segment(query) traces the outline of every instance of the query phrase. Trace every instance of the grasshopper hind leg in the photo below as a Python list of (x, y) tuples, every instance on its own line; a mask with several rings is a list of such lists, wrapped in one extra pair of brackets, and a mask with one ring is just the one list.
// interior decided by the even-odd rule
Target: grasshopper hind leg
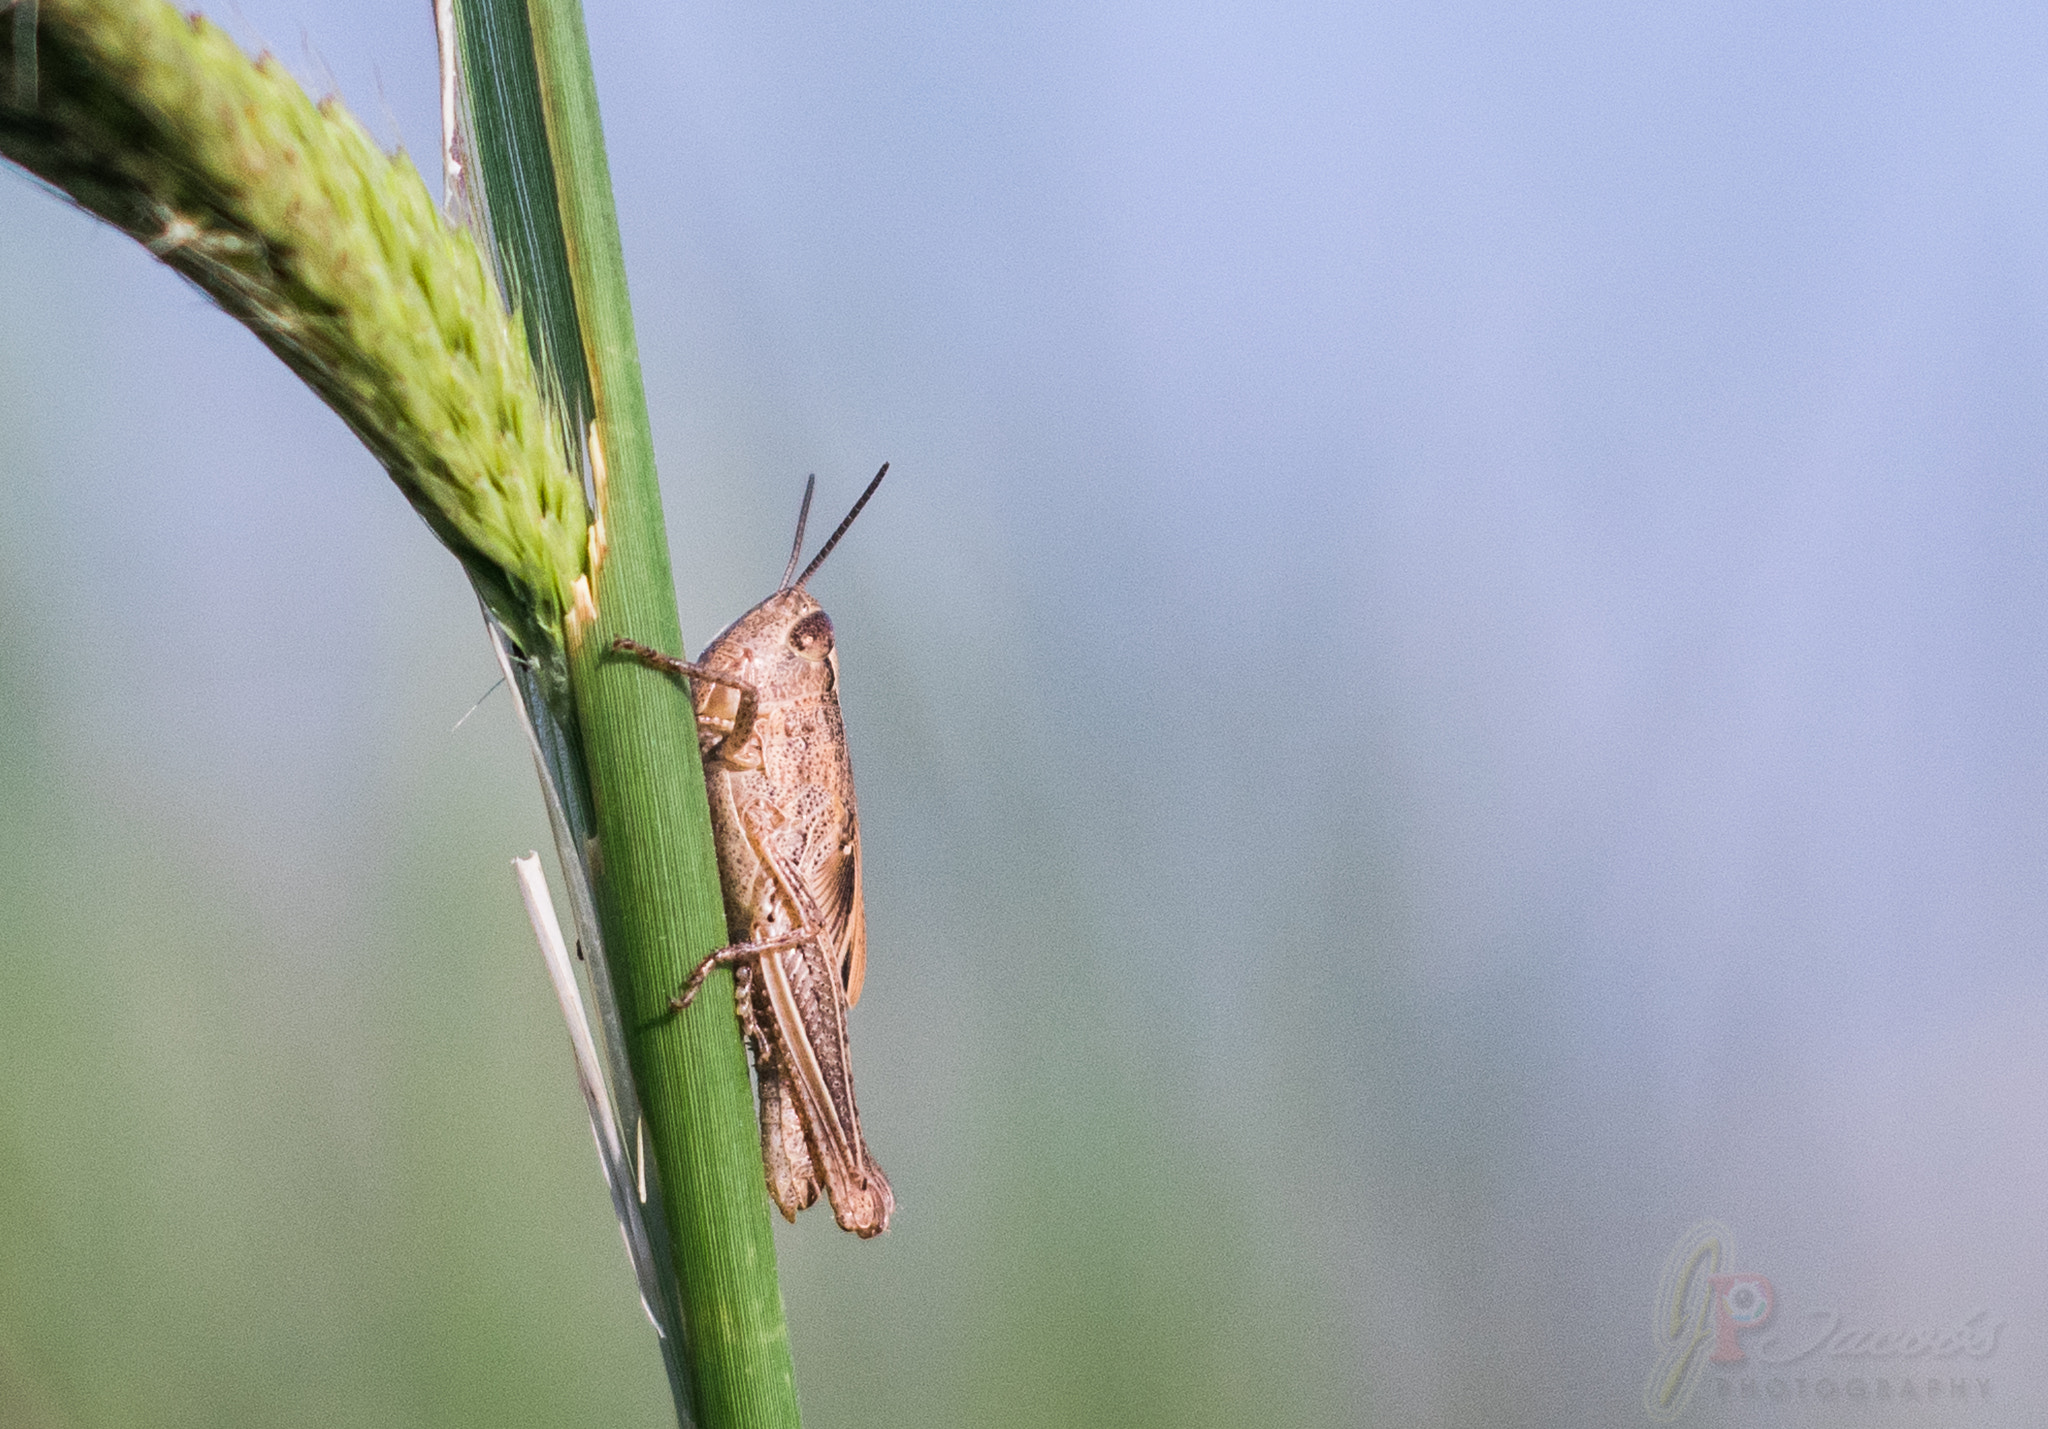
[(766, 1185), (772, 1200), (785, 1218), (793, 1223), (798, 1212), (817, 1202), (822, 1187), (794, 1098), (783, 1078), (787, 1057), (772, 1035), (772, 1009), (756, 1004), (766, 993), (756, 987), (754, 960), (745, 957), (735, 960), (734, 977), (736, 1016), (752, 1056), (757, 1086), (762, 1153)]
[(763, 1160), (767, 1189), (784, 1218), (794, 1223), (797, 1213), (817, 1202), (822, 1186), (796, 1102), (784, 1080), (782, 1066), (773, 1058), (756, 1062)]
[(735, 997), (739, 1022), (752, 1050), (758, 1092), (761, 1141), (766, 1186), (775, 1205), (793, 1223), (798, 1212), (816, 1203), (822, 1188), (797, 1104), (784, 1078), (789, 1057), (774, 1039), (772, 1009), (755, 1001), (766, 998), (765, 989), (757, 988), (751, 960), (735, 967)]

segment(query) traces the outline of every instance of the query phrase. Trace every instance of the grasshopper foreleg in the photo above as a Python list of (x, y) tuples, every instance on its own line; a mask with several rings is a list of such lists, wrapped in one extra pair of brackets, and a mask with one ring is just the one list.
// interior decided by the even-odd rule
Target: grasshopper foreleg
[[(611, 647), (614, 653), (625, 655), (650, 668), (672, 676), (726, 685), (739, 693), (738, 706), (728, 728), (718, 728), (722, 720), (713, 722), (714, 731), (736, 748), (744, 744), (751, 732), (759, 700), (758, 689), (753, 683), (737, 676), (669, 655), (633, 640), (621, 637), (614, 640)], [(706, 724), (708, 717), (699, 715), (700, 725)]]

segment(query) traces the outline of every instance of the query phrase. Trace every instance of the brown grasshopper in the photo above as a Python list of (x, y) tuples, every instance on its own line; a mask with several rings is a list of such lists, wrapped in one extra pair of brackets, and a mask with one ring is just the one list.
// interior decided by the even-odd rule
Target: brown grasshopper
[(686, 1008), (714, 966), (733, 967), (738, 1020), (754, 1057), (767, 1188), (787, 1220), (816, 1201), (822, 1182), (840, 1226), (866, 1238), (886, 1231), (894, 1205), (892, 1191), (862, 1138), (850, 1072), (846, 1012), (860, 997), (866, 956), (860, 838), (850, 764), (837, 694), (838, 667), (832, 622), (805, 586), (874, 493), (888, 469), (886, 462), (820, 551), (795, 580), (815, 478), (807, 485), (788, 566), (776, 591), (717, 636), (694, 664), (622, 638), (612, 649), (691, 683), (729, 931), (735, 941), (696, 967), (670, 1006)]

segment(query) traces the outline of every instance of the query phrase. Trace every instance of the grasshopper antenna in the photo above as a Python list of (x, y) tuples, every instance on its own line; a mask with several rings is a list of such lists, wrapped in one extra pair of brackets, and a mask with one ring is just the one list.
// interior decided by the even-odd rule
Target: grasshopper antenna
[(885, 462), (832, 535), (794, 583), (795, 587), (801, 588), (821, 565), (845, 533), (881, 483), (889, 468), (889, 464)]
[(807, 478), (806, 488), (801, 505), (792, 548), (784, 575), (777, 589), (778, 593), (789, 588), (791, 584), (790, 577), (796, 569), (801, 556), (808, 515), (815, 487), (815, 472)]

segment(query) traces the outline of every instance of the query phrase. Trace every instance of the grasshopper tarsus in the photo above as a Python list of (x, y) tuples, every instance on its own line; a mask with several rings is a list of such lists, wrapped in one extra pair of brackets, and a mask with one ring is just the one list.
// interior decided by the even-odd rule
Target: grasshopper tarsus
[(631, 657), (639, 663), (667, 674), (686, 677), (715, 679), (720, 678), (704, 667), (694, 662), (668, 655), (652, 647), (625, 637), (614, 638), (610, 648), (612, 653)]
[(732, 948), (726, 948), (715, 952), (697, 965), (688, 976), (678, 994), (670, 999), (670, 1009), (678, 1012), (688, 1009), (712, 970), (721, 965), (732, 965), (742, 959), (731, 956)]

